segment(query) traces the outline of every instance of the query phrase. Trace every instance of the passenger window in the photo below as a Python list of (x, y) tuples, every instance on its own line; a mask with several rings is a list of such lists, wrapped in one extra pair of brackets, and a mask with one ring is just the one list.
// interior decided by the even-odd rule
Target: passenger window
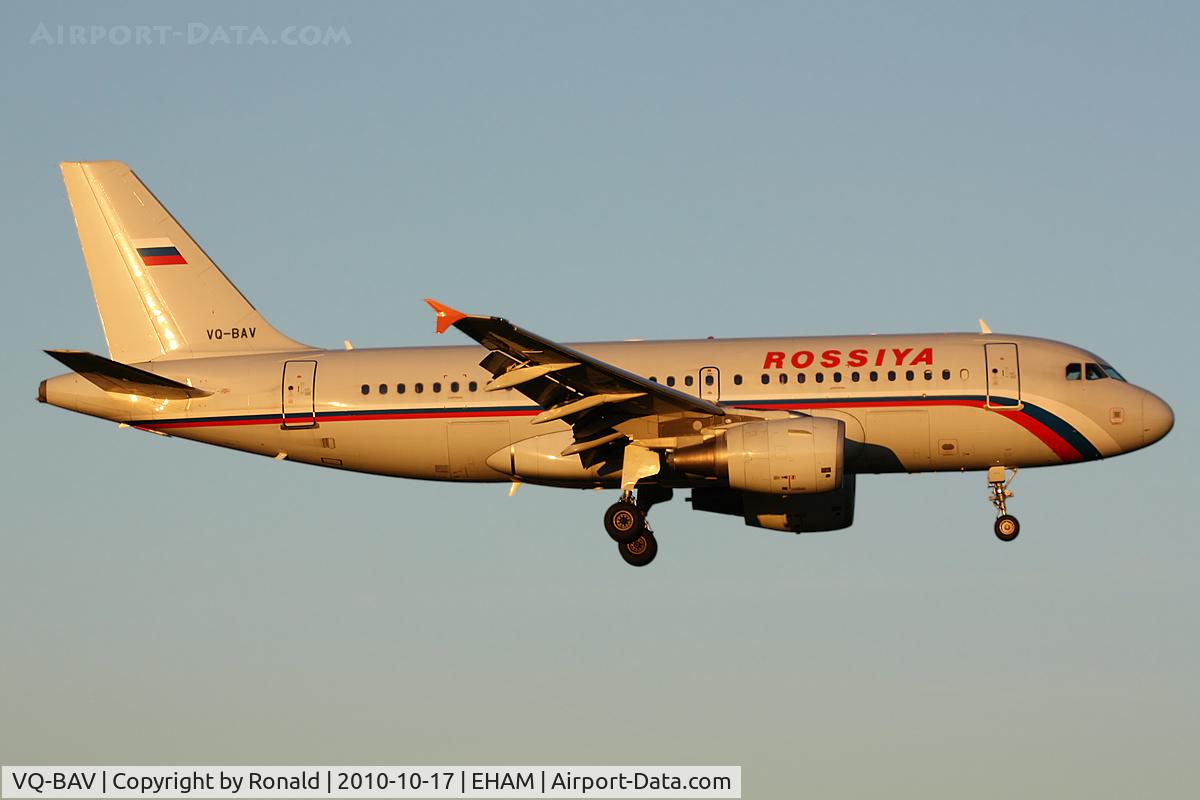
[(734, 385), (741, 385), (743, 381), (742, 375), (738, 374), (735, 374), (733, 379)]
[(708, 386), (712, 386), (714, 383), (714, 376), (711, 374), (707, 374), (705, 377), (705, 384)]
[(802, 384), (806, 382), (806, 373), (798, 373), (796, 377), (796, 382)]
[(450, 390), (452, 394), (458, 394), (460, 386), (458, 382), (452, 382), (450, 385)]
[(1065, 374), (1068, 381), (1077, 381), (1081, 380), (1082, 369), (1080, 363), (1072, 363), (1067, 365)]
[(896, 379), (896, 371), (888, 371), (887, 375), (887, 379), (894, 382)]
[(874, 371), (869, 373), (869, 378), (871, 382), (876, 382), (878, 379), (878, 372)]
[(397, 383), (396, 388), (397, 394), (404, 394), (406, 390), (406, 386), (402, 383)]
[(388, 384), (380, 384), (378, 388), (380, 395), (386, 395), (388, 390)]
[(834, 372), (832, 378), (834, 383), (842, 383), (842, 374), (839, 372)]
[(942, 380), (946, 381), (950, 380), (951, 374), (949, 369), (944, 369), (942, 372)]
[(913, 381), (915, 376), (913, 370), (909, 370), (905, 372), (905, 377), (907, 381)]
[(770, 376), (764, 372), (761, 376), (761, 381), (763, 385), (767, 385), (770, 380)]
[(675, 380), (674, 376), (668, 376), (666, 380), (667, 387), (675, 387)]
[(370, 390), (370, 386), (364, 383), (361, 387), (361, 393), (364, 395), (368, 395)]
[(851, 374), (851, 382), (859, 382), (860, 378), (860, 373), (856, 371)]
[(433, 383), (431, 388), (432, 392), (436, 393), (440, 393), (442, 389), (442, 386), (440, 382)]
[(424, 392), (424, 387), (422, 383), (419, 382), (414, 385), (414, 391), (419, 394)]
[(933, 378), (933, 374), (932, 370), (924, 370), (924, 379), (927, 381), (931, 381)]
[(815, 374), (814, 379), (817, 383), (822, 383), (824, 380), (824, 374), (820, 372)]
[(658, 383), (657, 379), (655, 376), (651, 376), (648, 378), (650, 382)]
[(1094, 363), (1087, 363), (1085, 375), (1088, 381), (1104, 379), (1108, 377), (1098, 364)]
[(693, 385), (693, 378), (690, 374), (684, 377), (684, 384), (689, 387)]
[(469, 391), (473, 393), (477, 391), (477, 382), (471, 381), (468, 385)]
[(779, 373), (778, 379), (780, 384), (786, 384), (788, 381), (788, 374), (784, 373)]

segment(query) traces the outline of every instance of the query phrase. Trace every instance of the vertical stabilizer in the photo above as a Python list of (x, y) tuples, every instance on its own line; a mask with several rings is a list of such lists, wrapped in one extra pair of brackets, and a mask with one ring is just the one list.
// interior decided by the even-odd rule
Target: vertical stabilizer
[(111, 357), (124, 364), (163, 359), (313, 349), (285, 336), (270, 326), (129, 168), (121, 162), (65, 162), (60, 164)]

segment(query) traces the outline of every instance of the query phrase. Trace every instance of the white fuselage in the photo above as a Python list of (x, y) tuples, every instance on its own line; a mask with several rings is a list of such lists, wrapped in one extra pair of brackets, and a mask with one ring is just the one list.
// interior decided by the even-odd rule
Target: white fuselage
[[(1039, 466), (1108, 457), (1146, 446), (1169, 431), (1169, 408), (1152, 393), (1117, 379), (1070, 379), (1070, 364), (1103, 363), (1093, 354), (1069, 345), (1037, 338), (988, 334), (918, 334), (910, 335), (591, 343), (573, 347), (624, 369), (746, 413), (798, 412), (844, 420), (847, 440), (846, 469), (851, 472), (909, 472)], [(565, 422), (531, 423), (540, 408), (516, 390), (484, 391), (491, 376), (477, 364), (485, 352), (476, 346), (293, 352), (155, 361), (136, 366), (213, 393), (208, 397), (180, 400), (156, 400), (104, 391), (73, 372), (48, 380), (41, 391), (45, 401), (75, 411), (174, 436), (300, 462), (399, 477), (469, 481), (521, 480), (559, 485), (613, 485), (613, 475), (602, 479), (582, 468), (578, 456), (556, 456), (572, 438)], [(519, 452), (545, 453), (545, 458), (521, 462)]]

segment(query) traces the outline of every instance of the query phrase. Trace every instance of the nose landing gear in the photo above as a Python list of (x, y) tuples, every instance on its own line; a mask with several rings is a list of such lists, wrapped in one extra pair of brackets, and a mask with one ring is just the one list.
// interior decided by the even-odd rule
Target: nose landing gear
[(1013, 496), (1013, 492), (1008, 489), (1017, 474), (1017, 467), (1011, 468), (1012, 476), (1007, 476), (1007, 468), (1003, 466), (994, 466), (988, 469), (988, 483), (991, 489), (990, 500), (996, 509), (998, 515), (994, 525), (994, 532), (998, 539), (1007, 542), (1013, 541), (1019, 535), (1020, 525), (1015, 517), (1007, 513), (1006, 501)]

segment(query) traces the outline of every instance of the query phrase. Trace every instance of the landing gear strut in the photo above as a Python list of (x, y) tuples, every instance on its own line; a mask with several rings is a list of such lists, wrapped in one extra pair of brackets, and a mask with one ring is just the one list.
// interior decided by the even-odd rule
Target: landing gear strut
[(1017, 467), (1011, 468), (1012, 476), (1007, 476), (1007, 469), (1002, 466), (995, 466), (988, 469), (988, 482), (991, 489), (990, 499), (997, 511), (998, 516), (994, 524), (995, 535), (1002, 541), (1009, 542), (1018, 537), (1020, 530), (1020, 524), (1014, 516), (1007, 514), (1006, 501), (1013, 496), (1013, 492), (1008, 489), (1017, 474)]
[(634, 566), (643, 566), (651, 562), (657, 553), (657, 543), (645, 517), (653, 504), (670, 499), (672, 489), (648, 485), (638, 489), (635, 502), (634, 489), (640, 481), (651, 478), (661, 472), (662, 458), (660, 452), (632, 443), (624, 448), (621, 477), (621, 499), (607, 510), (604, 517), (605, 527), (611, 538), (617, 542), (620, 554), (625, 561)]
[(634, 566), (645, 566), (653, 560), (657, 553), (658, 546), (646, 516), (653, 505), (670, 500), (673, 495), (673, 489), (657, 486), (638, 487), (636, 501), (632, 490), (623, 491), (621, 499), (607, 510), (604, 517), (605, 529), (618, 545), (619, 553), (626, 562)]

